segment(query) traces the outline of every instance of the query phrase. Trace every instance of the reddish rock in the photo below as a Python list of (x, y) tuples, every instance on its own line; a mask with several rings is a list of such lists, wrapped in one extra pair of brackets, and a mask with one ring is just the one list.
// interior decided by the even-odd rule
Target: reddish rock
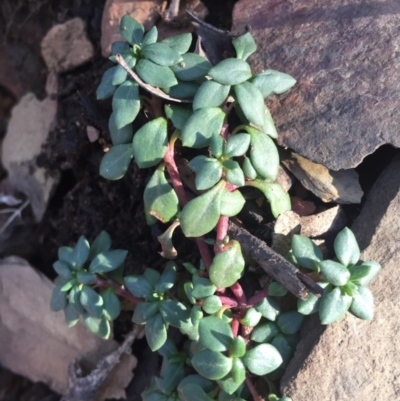
[(313, 214), (316, 210), (316, 206), (314, 202), (301, 199), (297, 197), (292, 197), (291, 200), (292, 210), (300, 216), (309, 216)]

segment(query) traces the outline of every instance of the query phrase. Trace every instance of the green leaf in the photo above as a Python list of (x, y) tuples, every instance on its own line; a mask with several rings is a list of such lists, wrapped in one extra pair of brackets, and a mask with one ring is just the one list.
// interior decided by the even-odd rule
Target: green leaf
[(178, 393), (182, 387), (188, 385), (186, 384), (191, 384), (196, 385), (203, 389), (204, 391), (208, 393), (212, 391), (214, 387), (214, 383), (211, 381), (197, 374), (187, 375), (179, 384), (178, 387)]
[(88, 285), (84, 285), (81, 291), (80, 296), (80, 301), (82, 305), (91, 316), (98, 319), (102, 318), (103, 312), (103, 300), (101, 296), (94, 290)]
[(209, 316), (202, 319), (199, 324), (199, 328), (200, 342), (208, 349), (215, 351), (227, 351), (230, 347), (233, 337), (231, 328), (229, 324), (223, 320), (215, 316)]
[(246, 352), (246, 342), (243, 337), (239, 336), (238, 336), (232, 340), (231, 344), (229, 349), (233, 356), (240, 358), (244, 356)]
[(210, 188), (214, 186), (221, 179), (222, 173), (222, 166), (220, 162), (216, 159), (212, 158), (205, 158), (202, 168), (197, 172), (195, 180), (197, 190), (205, 190)]
[(288, 342), (283, 334), (279, 334), (273, 338), (271, 345), (272, 345), (277, 349), (281, 356), (283, 360), (283, 362), (280, 366), (280, 368), (285, 368), (289, 362), (293, 355), (293, 350), (288, 343)]
[(350, 229), (346, 227), (338, 234), (334, 242), (334, 247), (335, 253), (337, 257), (342, 264), (346, 266), (350, 266), (355, 265), (358, 261), (360, 257), (360, 250), (355, 237), (353, 233)]
[(266, 179), (275, 180), (278, 174), (279, 166), (279, 156), (277, 148), (272, 139), (263, 133), (250, 127), (246, 127), (246, 131), (251, 135), (251, 141), (250, 160), (252, 165), (256, 171), (258, 175)]
[(294, 235), (292, 239), (292, 250), (295, 257), (299, 264), (307, 268), (315, 271), (319, 271), (319, 263), (322, 261), (323, 257), (322, 251), (308, 238), (304, 236), (298, 235)]
[(242, 168), (245, 175), (247, 177), (253, 180), (256, 179), (257, 175), (257, 173), (248, 157), (245, 157)]
[(273, 371), (279, 367), (283, 361), (281, 356), (277, 349), (273, 346), (269, 344), (261, 344), (249, 350), (243, 358), (244, 363), (251, 373), (261, 376), (269, 373)]
[(242, 209), (245, 203), (245, 199), (239, 190), (231, 191), (227, 190), (225, 186), (222, 192), (220, 208), (220, 213), (225, 216), (232, 217), (237, 215)]
[(366, 320), (372, 320), (374, 315), (374, 301), (373, 296), (370, 290), (366, 287), (360, 286), (357, 293), (353, 297), (353, 299), (350, 307), (350, 311), (356, 316), (361, 319)]
[(287, 211), (291, 209), (291, 205), (290, 196), (287, 194), (279, 183), (273, 183), (265, 181), (257, 180), (246, 182), (246, 185), (255, 187), (261, 191), (264, 195), (270, 204), (272, 213), (275, 218)]
[(210, 108), (205, 108), (195, 111), (191, 117), (187, 121), (182, 130), (182, 142), (183, 146), (195, 148), (201, 148), (209, 145), (213, 135), (218, 135), (222, 128), (226, 114), (218, 107), (212, 107)]
[(251, 139), (249, 134), (241, 133), (239, 133), (229, 138), (226, 145), (224, 153), (225, 156), (230, 157), (236, 157), (244, 155), (247, 151), (250, 145), (250, 139)]
[(245, 366), (241, 360), (242, 359), (236, 358), (238, 357), (233, 357), (232, 360), (232, 369), (230, 373), (233, 379), (237, 384), (241, 384), (245, 381), (246, 375), (246, 370)]
[(128, 124), (118, 129), (116, 124), (115, 117), (115, 113), (113, 112), (110, 116), (109, 123), (108, 127), (109, 127), (110, 134), (113, 145), (126, 144), (131, 143), (133, 136), (133, 131), (132, 124)]
[(177, 79), (181, 81), (194, 81), (199, 80), (203, 78), (207, 75), (209, 71), (212, 66), (206, 59), (196, 54), (192, 53), (187, 53), (182, 56), (183, 60), (179, 63), (171, 67)]
[(322, 275), (326, 280), (335, 286), (341, 286), (345, 285), (348, 281), (350, 277), (350, 273), (348, 269), (340, 263), (329, 260), (323, 261), (319, 264)]
[(125, 14), (121, 19), (119, 31), (120, 35), (132, 45), (138, 45), (142, 43), (144, 33), (144, 29), (143, 25), (129, 15)]
[(116, 128), (120, 129), (133, 122), (138, 114), (140, 109), (140, 102), (139, 87), (137, 83), (132, 81), (128, 80), (118, 87), (113, 96), (112, 102), (112, 106)]
[(272, 321), (275, 321), (280, 312), (280, 306), (278, 302), (275, 298), (269, 296), (267, 297), (266, 297), (256, 305), (256, 309), (266, 318)]
[(156, 166), (164, 157), (167, 150), (168, 141), (167, 128), (167, 120), (162, 117), (155, 119), (148, 122), (139, 129), (133, 137), (133, 151), (136, 162), (140, 168), (146, 168)]
[(145, 56), (149, 60), (161, 66), (171, 66), (181, 61), (182, 61), (182, 57), (178, 52), (167, 45), (162, 43), (154, 43), (144, 46), (142, 49), (141, 54)]
[(197, 92), (199, 86), (195, 83), (189, 82), (183, 82), (178, 80), (177, 84), (169, 88), (162, 88), (165, 93), (169, 94), (171, 97), (179, 99), (184, 99), (193, 98)]
[(220, 353), (207, 349), (205, 349), (194, 355), (191, 362), (193, 366), (199, 374), (208, 379), (212, 380), (216, 380), (221, 379), (229, 373), (232, 367), (232, 360)]
[(128, 253), (128, 251), (124, 250), (114, 250), (110, 251), (106, 251), (97, 255), (91, 263), (89, 267), (89, 271), (93, 273), (106, 273), (114, 270), (124, 263), (125, 260)]
[(272, 138), (276, 139), (277, 137), (278, 139), (278, 133), (275, 126), (272, 116), (269, 110), (267, 108), (264, 117), (263, 132)]
[(168, 396), (161, 393), (158, 389), (154, 388), (149, 388), (147, 389), (141, 393), (142, 400), (145, 401), (172, 401)]
[(167, 330), (163, 318), (160, 314), (156, 314), (156, 315), (150, 318), (146, 323), (145, 328), (145, 332), (147, 341), (150, 348), (153, 352), (161, 348), (167, 339)]
[(192, 34), (190, 33), (185, 33), (183, 34), (182, 34), (167, 38), (162, 40), (161, 43), (168, 45), (168, 46), (177, 51), (178, 51), (181, 55), (185, 53), (189, 50), (192, 40)]
[(241, 187), (239, 186), (244, 186), (245, 182), (244, 178), (244, 174), (238, 162), (231, 160), (225, 160), (223, 163), (226, 179), (228, 182), (232, 184)]
[(179, 399), (183, 401), (213, 401), (213, 398), (210, 398), (200, 386), (193, 384), (187, 384), (179, 387), (179, 394), (180, 398)]
[(153, 26), (144, 36), (142, 41), (142, 45), (143, 47), (157, 42), (158, 36), (158, 31), (156, 27), (157, 26)]
[(84, 322), (87, 328), (92, 332), (96, 334), (105, 339), (108, 339), (111, 333), (111, 330), (109, 322), (105, 319), (104, 318), (100, 319), (95, 318), (85, 313), (84, 318)]
[[(300, 300), (300, 298), (297, 302), (297, 308), (298, 312), (304, 315), (309, 315), (315, 313), (319, 310), (319, 305), (321, 297), (318, 297), (310, 292), (309, 292), (305, 300)], [(331, 286), (327, 283), (323, 282), (319, 282), (318, 285), (323, 288), (327, 291), (331, 290)]]
[(220, 158), (223, 154), (224, 149), (225, 145), (225, 141), (224, 140), (220, 134), (215, 134), (217, 135), (213, 135), (211, 139), (211, 149), (212, 153), (216, 158)]
[(274, 337), (279, 333), (279, 330), (276, 324), (271, 322), (267, 322), (259, 325), (252, 331), (251, 336), (251, 340), (260, 343), (267, 343), (271, 342)]
[(95, 281), (96, 275), (93, 273), (92, 273), (85, 271), (82, 271), (78, 272), (76, 277), (78, 281), (78, 283), (83, 284), (91, 284)]
[(122, 178), (126, 173), (130, 164), (131, 160), (133, 156), (133, 149), (131, 144), (122, 144), (111, 147), (109, 151), (103, 156), (100, 166), (100, 175), (105, 178), (109, 180), (117, 180)]
[(255, 76), (252, 82), (261, 92), (264, 98), (268, 97), (271, 93), (280, 94), (285, 92), (291, 88), (297, 81), (292, 77), (290, 75), (273, 70), (266, 70)]
[(243, 82), (242, 84), (236, 85), (234, 87), (236, 98), (246, 118), (252, 123), (262, 128), (264, 124), (265, 106), (263, 97), (261, 93), (252, 83), (248, 82)]
[(160, 293), (164, 293), (166, 292), (173, 287), (174, 284), (176, 279), (176, 267), (175, 263), (171, 262), (168, 262), (155, 286), (155, 290)]
[(65, 308), (67, 304), (67, 293), (61, 290), (61, 285), (57, 285), (53, 288), (50, 304), (51, 311), (52, 310), (56, 312), (61, 310)]
[(99, 86), (96, 91), (96, 96), (98, 100), (106, 99), (107, 98), (113, 95), (116, 89), (117, 89), (115, 85), (114, 87), (113, 83), (114, 76), (117, 70), (117, 66), (116, 66), (107, 70), (103, 75)]
[(136, 65), (135, 69), (140, 78), (147, 83), (152, 86), (160, 88), (168, 88), (178, 84), (178, 82), (175, 77), (170, 67), (165, 66), (161, 66), (150, 61), (145, 59), (141, 59)]
[(224, 288), (229, 287), (235, 283), (240, 278), (245, 266), (245, 262), (241, 250), (240, 243), (235, 240), (231, 240), (224, 250), (216, 255), (215, 256), (209, 270), (210, 281), (219, 288)]
[(188, 202), (180, 213), (180, 219), (182, 231), (186, 237), (199, 237), (211, 231), (216, 225), (220, 216), (220, 207), (222, 190), (225, 183), (221, 181), (221, 182), (211, 189), (203, 194)]
[(193, 282), (194, 286), (192, 292), (192, 296), (198, 299), (207, 297), (213, 295), (216, 290), (216, 286), (212, 284), (210, 280), (204, 277), (196, 276), (193, 277)]
[(296, 311), (290, 311), (284, 313), (279, 316), (277, 320), (277, 324), (279, 328), (283, 334), (293, 334), (299, 331), (303, 322), (305, 316), (301, 314)]
[[(238, 390), (241, 385), (241, 384), (235, 382), (233, 378), (231, 373), (228, 374), (228, 375), (217, 381), (217, 382), (219, 386), (224, 392), (232, 395), (233, 394)], [(238, 399), (236, 398), (232, 398), (232, 396), (226, 399), (229, 401), (238, 401)], [(218, 400), (220, 399), (219, 397)]]
[(287, 290), (285, 286), (278, 282), (271, 282), (268, 286), (268, 293), (270, 296), (279, 297), (285, 296), (287, 294)]
[(115, 67), (115, 68), (111, 83), (115, 86), (118, 86), (124, 83), (128, 78), (128, 74), (126, 70), (120, 65), (119, 65)]
[(219, 297), (215, 295), (213, 295), (204, 299), (204, 301), (202, 305), (203, 310), (207, 313), (209, 314), (213, 314), (217, 312), (221, 309), (222, 305), (222, 303)]
[(381, 266), (377, 262), (371, 261), (366, 261), (360, 265), (351, 267), (350, 270), (351, 275), (350, 280), (354, 283), (358, 285), (365, 286), (373, 279), (380, 270)]
[(58, 259), (61, 261), (66, 263), (73, 268), (75, 268), (75, 262), (73, 258), (73, 248), (71, 247), (67, 247), (63, 246), (58, 249)]
[(135, 306), (134, 313), (132, 317), (132, 321), (137, 324), (142, 325), (146, 323), (146, 321), (158, 313), (160, 304), (159, 302), (141, 302)]
[(185, 372), (184, 371), (184, 360), (181, 359), (173, 363), (172, 360), (164, 359), (163, 361), (161, 373), (163, 379), (157, 378), (155, 382), (162, 383), (163, 391), (166, 393), (171, 393), (175, 391), (178, 385), (184, 377)]
[(147, 299), (151, 298), (154, 291), (153, 287), (145, 277), (137, 275), (132, 275), (124, 277), (124, 282), (127, 289), (135, 296), (140, 298), (143, 297)]
[(164, 106), (165, 113), (167, 117), (167, 118), (171, 120), (175, 128), (181, 130), (189, 118), (193, 113), (191, 109), (187, 107), (180, 106), (173, 104), (170, 105), (168, 104)]
[(111, 51), (112, 55), (123, 54), (123, 55), (130, 54), (131, 52), (131, 50), (129, 44), (124, 41), (116, 41), (111, 44)]
[(79, 315), (72, 304), (68, 303), (68, 305), (64, 308), (64, 312), (65, 320), (68, 326), (68, 327), (72, 327), (76, 325), (78, 323), (79, 319)]
[(103, 313), (106, 319), (110, 320), (114, 320), (119, 316), (120, 312), (120, 303), (119, 299), (112, 288), (110, 287), (101, 293), (101, 296), (103, 300), (104, 310), (103, 308)]
[(259, 322), (262, 316), (262, 314), (254, 308), (253, 307), (248, 309), (247, 310), (245, 315), (240, 321), (240, 323), (246, 326), (255, 327)]
[(160, 311), (161, 315), (166, 322), (172, 326), (181, 329), (185, 324), (189, 323), (190, 315), (190, 309), (187, 308), (187, 306), (180, 302), (174, 300), (168, 299), (164, 299), (161, 303), (160, 307)]
[(76, 266), (81, 267), (85, 264), (89, 257), (90, 247), (89, 243), (85, 237), (81, 236), (78, 241), (74, 249), (72, 256)]
[(221, 84), (212, 80), (208, 80), (201, 85), (196, 94), (193, 101), (193, 110), (196, 110), (207, 107), (217, 107), (221, 105), (227, 98), (229, 94), (230, 90), (230, 86)]
[(341, 289), (336, 287), (331, 291), (326, 292), (322, 297), (320, 303), (319, 310), (319, 314), (322, 324), (325, 325), (332, 323), (339, 320), (344, 317), (352, 302), (352, 297), (342, 292)]
[(71, 269), (67, 263), (65, 262), (60, 261), (56, 261), (53, 265), (55, 271), (62, 277), (68, 280), (72, 278), (73, 276)]
[(246, 81), (252, 77), (251, 69), (248, 63), (242, 60), (234, 58), (229, 58), (222, 61), (212, 68), (208, 73), (209, 76), (219, 83), (226, 85), (237, 85), (242, 83)]
[(86, 313), (86, 312), (82, 305), (80, 301), (80, 295), (81, 291), (78, 286), (74, 287), (73, 287), (69, 293), (68, 298), (69, 304), (72, 305), (75, 309), (77, 313), (82, 314)]
[(177, 196), (171, 185), (167, 182), (164, 171), (165, 165), (160, 165), (154, 172), (147, 185), (144, 191), (144, 204), (146, 213), (156, 218), (165, 224), (173, 218), (173, 217), (177, 215), (179, 208), (179, 201)]
[(146, 268), (144, 272), (143, 271), (143, 275), (151, 285), (154, 289), (155, 288), (161, 276), (161, 275), (157, 270), (150, 268)]
[(232, 43), (236, 51), (237, 58), (240, 59), (245, 60), (252, 54), (256, 51), (257, 47), (257, 46), (252, 36), (248, 31), (247, 33), (232, 40)]
[(93, 260), (95, 256), (110, 249), (112, 242), (110, 235), (105, 231), (101, 231), (97, 237), (95, 239), (92, 244), (90, 248), (90, 254), (89, 256), (91, 260)]

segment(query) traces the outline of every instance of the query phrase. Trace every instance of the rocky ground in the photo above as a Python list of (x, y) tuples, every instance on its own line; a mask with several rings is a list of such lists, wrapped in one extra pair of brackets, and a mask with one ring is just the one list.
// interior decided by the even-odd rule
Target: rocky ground
[[(214, 27), (239, 33), (249, 26), (258, 46), (258, 52), (249, 59), (255, 72), (270, 68), (288, 73), (297, 79), (297, 85), (288, 93), (267, 99), (278, 129), (282, 164), (279, 179), (291, 197), (293, 210), (274, 220), (266, 212), (256, 221), (241, 217), (249, 230), (277, 251), (285, 252), (293, 234), (300, 233), (309, 236), (327, 252), (331, 250), (332, 238), (346, 225), (352, 227), (363, 251), (362, 259), (378, 261), (384, 268), (371, 287), (377, 305), (374, 322), (359, 321), (351, 316), (325, 329), (312, 318), (306, 320), (297, 350), (281, 383), (282, 392), (295, 400), (353, 401), (387, 399), (400, 399), (398, 289), (400, 253), (400, 162), (398, 126), (399, 86), (400, 7), (396, 1), (385, 2), (333, 0), (293, 0), (289, 2), (266, 0), (187, 1), (181, 4), (178, 21), (169, 21), (165, 14), (166, 2), (159, 0), (3, 0), (0, 4), (0, 124), (2, 168), (0, 172), (0, 322), (0, 400), (48, 401), (60, 399), (68, 390), (67, 365), (75, 359), (81, 361), (85, 374), (89, 374), (107, 354), (115, 367), (106, 380), (92, 375), (93, 390), (98, 400), (115, 399), (126, 396), (128, 400), (140, 400), (140, 394), (158, 367), (158, 360), (139, 338), (133, 343), (132, 354), (118, 358), (131, 344), (124, 336), (132, 330), (131, 311), (125, 311), (114, 325), (115, 339), (103, 343), (80, 326), (69, 330), (63, 323), (63, 317), (49, 311), (48, 304), (54, 276), (52, 266), (59, 246), (74, 243), (82, 233), (92, 240), (103, 228), (110, 233), (116, 246), (130, 250), (127, 266), (128, 272), (139, 272), (146, 266), (158, 266), (162, 261), (156, 239), (159, 229), (147, 227), (143, 214), (142, 192), (149, 173), (132, 165), (123, 180), (111, 182), (98, 176), (98, 167), (102, 156), (110, 144), (107, 119), (111, 109), (110, 101), (95, 101), (95, 91), (103, 72), (109, 67), (108, 54), (110, 45), (118, 36), (118, 24), (122, 15), (129, 13), (148, 28), (156, 24), (162, 37), (189, 31), (201, 37), (204, 48), (213, 63), (231, 51), (226, 33), (203, 26), (193, 26), (184, 11), (185, 7)], [(191, 254), (193, 250), (190, 245), (181, 245), (180, 251)]]

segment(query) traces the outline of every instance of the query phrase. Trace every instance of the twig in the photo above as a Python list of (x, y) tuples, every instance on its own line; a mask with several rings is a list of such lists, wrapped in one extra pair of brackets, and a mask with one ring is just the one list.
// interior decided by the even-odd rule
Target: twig
[(260, 395), (259, 394), (253, 383), (249, 374), (247, 374), (246, 377), (246, 384), (252, 396), (254, 401), (265, 401), (265, 398), (264, 398)]
[(180, 99), (173, 98), (166, 94), (161, 90), (150, 85), (145, 83), (128, 65), (120, 53), (115, 56), (115, 59), (136, 82), (143, 88), (154, 95), (162, 98), (168, 100), (179, 103), (192, 103), (192, 100)]
[(0, 229), (0, 233), (1, 235), (12, 222), (15, 218), (19, 216), (20, 218), (22, 212), (25, 208), (27, 206), (31, 203), (29, 202), (31, 201), (27, 200), (18, 208), (14, 209), (5, 209), (0, 213), (5, 213), (9, 212), (12, 213), (11, 215)]

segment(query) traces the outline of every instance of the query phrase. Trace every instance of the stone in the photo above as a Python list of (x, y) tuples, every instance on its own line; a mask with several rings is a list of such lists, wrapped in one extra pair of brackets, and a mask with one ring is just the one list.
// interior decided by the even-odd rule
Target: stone
[(81, 65), (89, 61), (94, 56), (94, 48), (87, 36), (85, 29), (85, 22), (81, 19), (77, 17), (62, 24), (59, 24), (50, 29), (41, 42), (41, 49), (43, 58), (49, 70), (60, 73), (68, 71)]
[[(39, 381), (46, 384), (53, 390), (61, 394), (66, 394), (68, 390), (68, 365), (77, 359), (89, 371), (94, 368), (101, 359), (118, 349), (119, 345), (113, 340), (104, 340), (94, 334), (90, 333), (80, 321), (74, 328), (68, 328), (62, 311), (56, 313), (50, 310), (50, 300), (54, 284), (43, 275), (30, 266), (25, 260), (18, 257), (9, 257), (0, 261), (0, 339), (0, 365), (35, 382)], [(104, 394), (110, 398), (117, 398), (124, 397), (120, 384), (127, 384), (132, 377), (132, 369), (136, 366), (137, 360), (133, 355), (124, 355), (119, 364), (110, 372), (114, 380), (108, 383), (108, 387)], [(129, 380), (121, 380), (120, 375), (127, 376)], [(101, 397), (95, 400), (105, 399)]]
[[(33, 93), (29, 93), (22, 97), (20, 101), (13, 109), (6, 136), (3, 142), (2, 151), (2, 160), (4, 167), (8, 170), (11, 187), (16, 191), (24, 193), (30, 201), (36, 220), (40, 221), (45, 211), (53, 188), (58, 180), (58, 176), (51, 176), (47, 175), (45, 169), (37, 166), (36, 160), (41, 152), (41, 148), (45, 141), (56, 120), (57, 106), (57, 100), (52, 100), (49, 96), (41, 101), (37, 99)], [(50, 74), (48, 82), (53, 80), (54, 76)]]
[(103, 12), (101, 30), (101, 50), (104, 57), (110, 56), (111, 52), (111, 44), (116, 41), (124, 40), (119, 34), (119, 29), (120, 21), (125, 14), (128, 14), (144, 25), (145, 29), (146, 30), (150, 29), (156, 22), (159, 18), (161, 12), (162, 0), (107, 0)]
[(369, 193), (365, 204), (359, 216), (351, 227), (362, 250), (361, 260), (375, 260), (381, 264), (382, 269), (375, 279), (368, 286), (374, 295), (375, 303), (375, 317), (371, 322), (360, 320), (349, 314), (344, 319), (325, 328), (318, 323), (318, 317), (314, 316), (306, 320), (296, 352), (286, 371), (281, 383), (282, 392), (296, 401), (357, 401), (400, 400), (400, 320), (398, 312), (400, 305), (400, 277), (399, 273), (400, 255), (399, 233), (400, 229), (400, 155), (397, 155), (388, 167), (381, 175)]
[(314, 202), (306, 200), (304, 200), (298, 197), (294, 196), (295, 197), (291, 197), (291, 201), (292, 209), (295, 212), (300, 216), (309, 216), (313, 214), (316, 210), (316, 206)]
[(400, 1), (346, 0), (295, 0), (288, 1), (268, 0), (241, 0), (235, 4), (233, 15), (233, 31), (237, 32), (249, 25), (259, 49), (249, 60), (255, 73), (269, 68), (290, 74), (298, 81), (288, 94), (267, 101), (280, 134), (277, 142), (316, 162), (334, 170), (354, 168), (368, 155), (384, 144), (400, 147), (400, 115), (397, 111), (400, 100), (399, 90), (400, 74), (400, 26), (399, 21)]
[(282, 159), (282, 163), (301, 183), (304, 187), (313, 193), (325, 202), (335, 202), (341, 204), (347, 204), (360, 203), (363, 195), (363, 192), (358, 181), (358, 173), (353, 169), (337, 171), (333, 171), (320, 164), (315, 163), (293, 152), (289, 155), (285, 155)]

